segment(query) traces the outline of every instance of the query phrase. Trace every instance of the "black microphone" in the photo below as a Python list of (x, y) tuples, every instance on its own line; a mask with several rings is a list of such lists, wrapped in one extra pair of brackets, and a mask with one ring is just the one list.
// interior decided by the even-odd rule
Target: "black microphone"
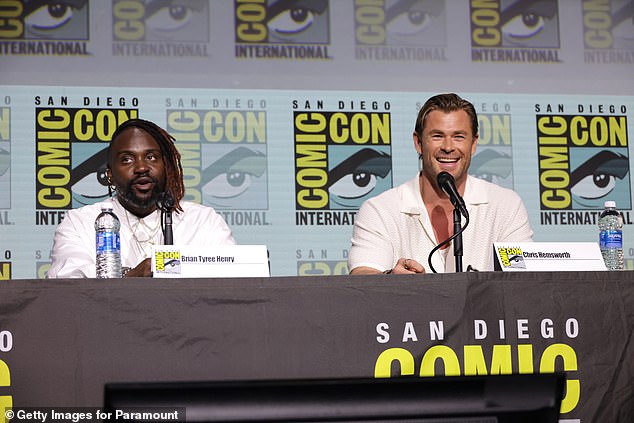
[(158, 205), (161, 211), (161, 222), (163, 227), (164, 241), (164, 245), (173, 245), (172, 215), (172, 212), (175, 206), (175, 201), (173, 195), (169, 189), (160, 195), (158, 201)]
[(160, 199), (161, 203), (161, 209), (166, 211), (170, 211), (170, 212), (174, 209), (175, 203), (174, 197), (173, 196), (170, 190), (169, 189), (162, 193)]
[(462, 215), (466, 218), (468, 218), (468, 214), (466, 206), (463, 199), (458, 192), (455, 185), (455, 181), (453, 177), (450, 173), (444, 171), (437, 174), (437, 181), (438, 185), (448, 196), (453, 206), (459, 210)]

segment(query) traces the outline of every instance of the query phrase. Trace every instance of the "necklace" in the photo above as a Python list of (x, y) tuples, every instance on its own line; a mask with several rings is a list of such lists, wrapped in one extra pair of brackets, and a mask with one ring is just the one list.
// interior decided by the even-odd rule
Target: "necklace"
[[(125, 214), (127, 222), (132, 232), (132, 235), (138, 246), (144, 255), (148, 258), (148, 253), (144, 245), (148, 243), (152, 245), (155, 244), (155, 239), (159, 231), (160, 227), (160, 219), (156, 219), (158, 220), (154, 228), (145, 223), (144, 219), (136, 217), (136, 223), (133, 225), (130, 220), (129, 215), (130, 213), (126, 210)], [(139, 227), (142, 227), (142, 231), (147, 238), (145, 239), (139, 239), (139, 235), (137, 233)]]

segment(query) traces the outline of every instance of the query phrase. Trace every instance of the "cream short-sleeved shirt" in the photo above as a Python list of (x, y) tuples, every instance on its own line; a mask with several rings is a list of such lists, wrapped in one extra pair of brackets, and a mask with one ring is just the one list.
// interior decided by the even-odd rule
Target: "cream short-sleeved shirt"
[[(401, 185), (384, 192), (364, 203), (356, 215), (348, 261), (351, 270), (357, 267), (366, 266), (382, 271), (393, 268), (399, 258), (413, 258), (424, 266), (427, 272), (431, 272), (428, 263), (429, 252), (439, 243), (435, 238), (431, 222), (421, 196), (418, 176)], [(478, 270), (485, 271), (493, 270), (493, 243), (507, 241), (525, 242), (532, 241), (533, 234), (526, 209), (519, 195), (513, 191), (474, 177), (468, 176), (464, 198), (471, 221), (463, 233), (463, 269), (467, 269), (469, 265)], [(438, 272), (455, 272), (455, 262), (452, 243), (445, 255), (438, 251), (432, 257), (433, 268)]]
[[(57, 227), (54, 235), (51, 267), (47, 273), (47, 278), (96, 278), (96, 249), (94, 221), (101, 210), (101, 202), (68, 211), (64, 219)], [(174, 212), (172, 222), (174, 243), (185, 245), (210, 245), (235, 244), (231, 231), (220, 214), (212, 208), (189, 202), (181, 202), (182, 213)], [(160, 225), (160, 212), (156, 211), (141, 219), (127, 211), (116, 199), (105, 200), (113, 203), (113, 211), (119, 219), (121, 225), (120, 234), (122, 266), (134, 268), (151, 254), (152, 244), (162, 244), (163, 235)]]

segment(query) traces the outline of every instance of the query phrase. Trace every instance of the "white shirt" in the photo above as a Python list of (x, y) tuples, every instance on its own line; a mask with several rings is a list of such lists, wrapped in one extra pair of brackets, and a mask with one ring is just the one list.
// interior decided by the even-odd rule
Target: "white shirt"
[[(101, 211), (101, 202), (76, 209), (69, 210), (55, 231), (52, 254), (52, 264), (47, 274), (48, 278), (96, 278), (96, 237), (94, 223), (97, 216)], [(172, 221), (174, 243), (182, 245), (210, 245), (235, 244), (231, 231), (221, 216), (212, 208), (189, 202), (181, 202), (182, 213), (173, 212)], [(162, 244), (163, 236), (160, 223), (160, 212), (156, 211), (141, 219), (129, 212), (115, 199), (108, 199), (113, 205), (113, 211), (117, 216), (121, 224), (120, 233), (122, 266), (133, 268), (146, 258), (150, 257), (152, 244)]]
[[(356, 216), (348, 262), (350, 270), (364, 265), (381, 271), (392, 269), (399, 258), (409, 258), (417, 261), (424, 266), (427, 272), (431, 272), (428, 262), (429, 253), (441, 241), (436, 240), (430, 218), (421, 196), (419, 176), (364, 202)], [(519, 195), (513, 191), (471, 176), (467, 179), (464, 198), (471, 221), (462, 234), (463, 242), (463, 270), (470, 266), (481, 271), (493, 270), (493, 242), (512, 241), (521, 242), (532, 241), (533, 232), (530, 225), (526, 209)], [(439, 250), (432, 257), (433, 268), (438, 272), (455, 272), (455, 261), (452, 243), (445, 255)], [(464, 227), (464, 217), (461, 222)]]

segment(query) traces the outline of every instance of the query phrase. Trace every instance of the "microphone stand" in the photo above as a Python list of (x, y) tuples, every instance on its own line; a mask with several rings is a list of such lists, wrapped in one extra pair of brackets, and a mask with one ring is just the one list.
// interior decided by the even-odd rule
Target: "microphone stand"
[(462, 232), (461, 227), (461, 214), (458, 208), (456, 206), (453, 211), (453, 215), (454, 233), (456, 236), (453, 241), (454, 241), (454, 245), (455, 267), (456, 272), (463, 272), (463, 265), (462, 261), (463, 253)]
[(454, 234), (433, 248), (428, 255), (428, 264), (433, 273), (437, 273), (437, 272), (432, 263), (432, 255), (443, 246), (454, 240), (454, 251), (456, 272), (463, 272), (462, 258), (463, 254), (462, 233), (467, 227), (470, 221), (468, 212), (465, 215), (465, 225), (461, 227), (461, 214), (458, 207), (455, 207), (453, 212)]
[[(431, 269), (435, 272), (431, 260), (432, 254), (442, 246), (448, 243), (453, 239), (454, 241), (455, 272), (463, 272), (462, 260), (463, 252), (462, 233), (469, 223), (469, 215), (465, 204), (456, 187), (454, 177), (446, 171), (441, 171), (436, 178), (437, 186), (448, 196), (454, 208), (453, 213), (453, 218), (454, 228), (453, 226), (454, 235), (434, 248), (429, 255), (428, 260)], [(461, 214), (463, 214), (466, 220), (464, 228), (461, 228)]]
[(162, 194), (158, 202), (161, 213), (161, 223), (163, 231), (164, 241), (164, 245), (173, 245), (172, 212), (174, 208), (174, 200), (171, 194), (172, 193), (168, 191)]
[(167, 208), (164, 212), (164, 220), (165, 224), (164, 231), (164, 244), (167, 245), (173, 245), (173, 241), (172, 218), (172, 210)]

